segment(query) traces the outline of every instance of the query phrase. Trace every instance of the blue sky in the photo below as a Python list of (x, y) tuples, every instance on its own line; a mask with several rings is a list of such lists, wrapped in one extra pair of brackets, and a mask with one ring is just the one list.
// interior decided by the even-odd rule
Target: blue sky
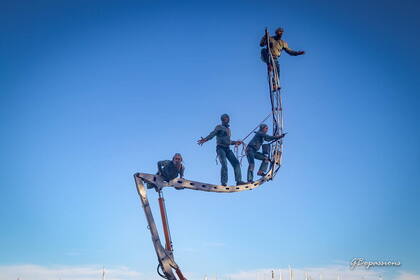
[[(306, 50), (306, 55), (298, 57), (281, 56), (286, 137), (283, 166), (275, 180), (254, 191), (227, 195), (165, 189), (165, 194), (176, 259), (190, 279), (201, 279), (203, 275), (239, 277), (234, 273), (292, 266), (300, 268), (326, 268), (338, 265), (345, 267), (353, 257), (362, 257), (372, 260), (399, 260), (403, 266), (373, 271), (393, 278), (406, 274), (419, 276), (420, 210), (419, 204), (420, 128), (417, 112), (420, 105), (418, 74), (420, 40), (417, 35), (419, 5), (414, 1), (336, 1), (302, 1), (298, 3), (274, 1), (176, 1), (33, 1), (5, 2), (0, 2), (0, 129), (0, 187), (0, 267), (16, 275), (24, 265), (31, 267), (123, 267), (139, 273), (144, 280), (155, 274), (156, 258), (132, 177), (135, 172), (155, 173), (156, 161), (170, 158), (174, 152), (183, 153), (187, 178), (212, 183), (219, 183), (219, 166), (215, 164), (215, 140), (200, 147), (195, 142), (201, 136), (205, 136), (218, 124), (221, 113), (230, 113), (233, 138), (242, 138), (268, 114), (269, 106), (265, 68), (259, 57), (259, 41), (266, 26), (272, 31), (280, 25), (285, 29), (284, 38), (292, 48)], [(150, 192), (150, 200), (155, 204), (156, 194)], [(244, 160), (242, 168), (244, 175), (247, 164)]]

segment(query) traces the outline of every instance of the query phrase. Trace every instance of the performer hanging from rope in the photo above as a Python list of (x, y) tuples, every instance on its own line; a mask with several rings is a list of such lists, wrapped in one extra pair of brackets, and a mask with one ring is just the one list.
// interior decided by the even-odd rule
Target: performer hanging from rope
[(210, 140), (216, 135), (217, 143), (216, 149), (217, 155), (221, 164), (221, 183), (223, 186), (227, 186), (228, 177), (227, 164), (228, 159), (234, 169), (235, 179), (237, 185), (247, 184), (241, 180), (242, 176), (241, 173), (240, 164), (238, 160), (232, 151), (229, 147), (231, 145), (238, 145), (242, 144), (242, 141), (231, 141), (231, 132), (229, 123), (230, 121), (229, 115), (223, 114), (221, 117), (222, 124), (217, 126), (207, 137), (199, 139), (197, 142), (200, 146), (201, 145)]
[[(288, 47), (288, 43), (281, 39), (284, 31), (283, 28), (277, 28), (275, 31), (275, 36), (269, 38), (271, 54), (272, 54), (277, 70), (279, 76), (280, 70), (278, 58), (280, 57), (282, 50), (285, 50), (289, 55), (294, 56), (298, 56), (306, 53), (303, 51), (295, 51)], [(269, 67), (268, 71), (272, 71), (268, 56), (268, 51), (266, 47), (261, 50), (261, 58)], [(263, 47), (267, 45), (266, 35), (264, 35), (260, 42), (260, 47)], [(273, 91), (277, 90), (281, 87), (276, 83), (276, 88), (273, 88)]]
[[(265, 176), (265, 173), (270, 161), (269, 156), (269, 151), (264, 149), (263, 141), (268, 141), (277, 140), (282, 138), (286, 135), (284, 134), (277, 136), (273, 136), (267, 135), (268, 127), (266, 124), (260, 124), (259, 131), (255, 132), (255, 136), (251, 140), (247, 146), (246, 151), (247, 158), (249, 163), (247, 177), (247, 181), (253, 183), (253, 173), (255, 165), (254, 158), (262, 161), (257, 175), (261, 176)], [(263, 153), (259, 152), (261, 145), (263, 148)], [(269, 147), (268, 143), (266, 147)]]
[[(157, 175), (159, 175), (163, 177), (165, 181), (169, 182), (169, 181), (174, 179), (178, 177), (183, 178), (184, 174), (185, 168), (183, 164), (183, 159), (181, 154), (179, 153), (175, 153), (175, 154), (172, 159), (173, 160), (168, 160), (158, 161), (157, 165), (158, 169)], [(157, 187), (152, 183), (148, 183), (147, 186), (148, 190), (149, 189)]]

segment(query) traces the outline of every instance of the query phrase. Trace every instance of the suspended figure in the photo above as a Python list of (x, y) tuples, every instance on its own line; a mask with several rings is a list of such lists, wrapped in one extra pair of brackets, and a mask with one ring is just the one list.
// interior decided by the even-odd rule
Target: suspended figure
[[(270, 141), (277, 140), (282, 138), (286, 135), (284, 134), (276, 136), (267, 135), (268, 127), (266, 124), (261, 124), (258, 131), (256, 132), (254, 136), (248, 144), (246, 150), (246, 155), (249, 163), (247, 175), (247, 181), (253, 183), (253, 175), (255, 164), (255, 158), (262, 161), (259, 169), (256, 175), (264, 176), (270, 161), (269, 157), (270, 151), (269, 152), (270, 144), (262, 144), (266, 141)], [(262, 145), (262, 153), (259, 151)]]
[(216, 136), (217, 144), (216, 149), (217, 155), (221, 164), (221, 183), (223, 186), (227, 186), (228, 177), (227, 164), (228, 159), (234, 169), (235, 179), (237, 185), (247, 184), (242, 181), (242, 177), (241, 173), (240, 164), (238, 160), (230, 148), (230, 145), (238, 145), (242, 144), (242, 141), (231, 141), (231, 131), (229, 123), (230, 122), (230, 118), (228, 114), (223, 114), (221, 117), (221, 124), (216, 126), (216, 127), (207, 137), (199, 139), (197, 144), (201, 145), (210, 140)]
[[(158, 169), (157, 175), (158, 175), (162, 176), (164, 180), (168, 182), (178, 177), (183, 178), (184, 174), (185, 168), (183, 164), (183, 159), (181, 154), (179, 153), (175, 153), (172, 159), (173, 160), (166, 160), (158, 161), (157, 165)], [(148, 182), (147, 186), (149, 189), (157, 187), (153, 184)]]
[[(269, 40), (269, 48), (275, 64), (277, 72), (277, 77), (279, 77), (280, 70), (279, 61), (278, 61), (283, 49), (287, 53), (292, 56), (298, 56), (306, 53), (303, 51), (295, 51), (288, 47), (288, 43), (281, 39), (284, 31), (283, 28), (277, 28), (275, 31), (275, 36), (270, 36), (268, 42)], [(261, 51), (261, 59), (268, 65), (268, 69), (270, 72), (273, 71), (271, 64), (269, 62), (269, 54), (267, 48), (263, 48)], [(267, 46), (267, 39), (265, 34), (260, 42), (260, 47)], [(279, 83), (274, 81), (273, 86), (273, 91), (280, 89)]]

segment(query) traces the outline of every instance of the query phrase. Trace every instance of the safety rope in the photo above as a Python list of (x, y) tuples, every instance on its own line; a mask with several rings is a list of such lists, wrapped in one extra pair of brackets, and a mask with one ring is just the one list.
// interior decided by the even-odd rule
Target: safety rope
[(243, 141), (247, 139), (252, 133), (253, 132), (265, 121), (272, 115), (272, 112), (271, 112), (261, 121), (260, 122), (257, 126), (248, 133), (247, 136), (246, 136), (240, 141)]
[[(267, 51), (268, 57), (267, 66), (269, 90), (270, 94), (271, 112), (253, 129), (243, 138), (240, 140), (241, 144), (234, 146), (234, 152), (241, 166), (243, 158), (246, 157), (246, 153), (247, 145), (244, 141), (263, 123), (271, 116), (273, 120), (273, 135), (276, 136), (283, 134), (283, 125), (282, 108), (280, 92), (280, 86), (279, 75), (270, 47), (270, 37), (267, 29), (266, 28)], [(268, 143), (271, 147), (272, 154), (270, 157), (271, 159), (276, 153), (281, 152), (282, 146), (282, 140), (277, 139)], [(215, 158), (216, 166), (220, 161), (220, 160), (217, 154)]]
[[(248, 133), (245, 137), (240, 140), (242, 143), (238, 145), (235, 145), (234, 150), (234, 152), (240, 163), (240, 166), (242, 166), (242, 160), (246, 155), (245, 151), (247, 146), (244, 141), (263, 123), (272, 115), (272, 112), (270, 112), (263, 120), (259, 122), (259, 124)], [(239, 156), (239, 146), (242, 146), (241, 154)]]

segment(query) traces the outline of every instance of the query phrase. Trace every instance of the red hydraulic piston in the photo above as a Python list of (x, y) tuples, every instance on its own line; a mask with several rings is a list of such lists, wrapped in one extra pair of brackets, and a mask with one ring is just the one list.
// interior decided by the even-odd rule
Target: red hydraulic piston
[(180, 269), (178, 268), (174, 271), (176, 271), (176, 273), (178, 276), (180, 280), (187, 280), (183, 275)]
[(159, 203), (162, 221), (162, 224), (165, 237), (165, 246), (166, 250), (168, 250), (173, 251), (172, 244), (169, 231), (169, 227), (166, 214), (164, 198), (163, 197), (159, 197)]

